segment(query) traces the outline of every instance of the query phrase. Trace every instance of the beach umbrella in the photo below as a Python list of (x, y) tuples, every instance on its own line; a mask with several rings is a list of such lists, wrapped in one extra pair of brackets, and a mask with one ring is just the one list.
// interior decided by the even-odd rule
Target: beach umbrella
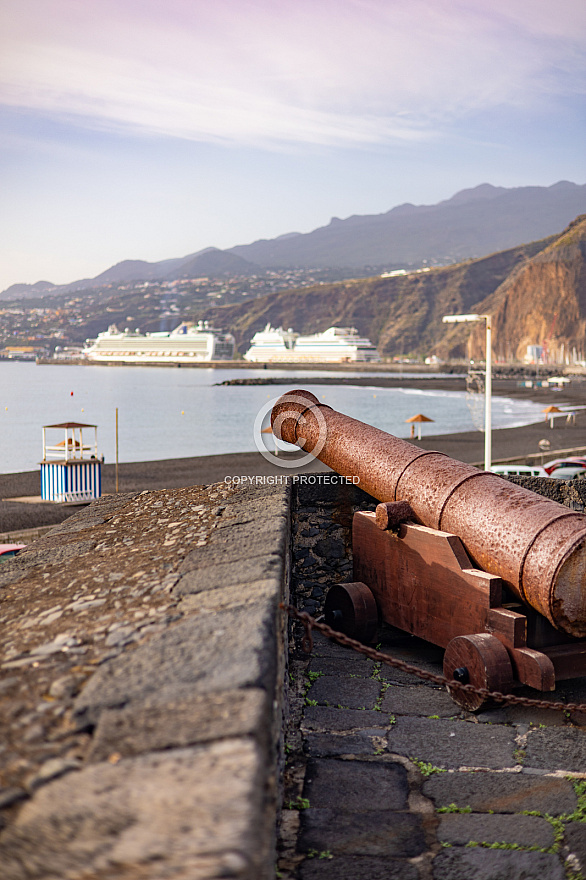
[(562, 412), (556, 405), (551, 405), (542, 410), (546, 415), (545, 420), (547, 421), (549, 415), (550, 428), (553, 428), (554, 420), (554, 413), (558, 413)]
[(415, 423), (417, 423), (418, 433), (417, 439), (421, 441), (421, 423), (426, 422), (433, 422), (434, 420), (420, 413), (406, 420), (406, 423), (412, 423), (412, 436), (414, 436), (414, 431)]

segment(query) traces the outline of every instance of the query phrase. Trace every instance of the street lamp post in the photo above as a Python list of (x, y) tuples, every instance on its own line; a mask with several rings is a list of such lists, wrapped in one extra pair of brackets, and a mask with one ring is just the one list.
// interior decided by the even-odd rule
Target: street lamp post
[(443, 322), (448, 323), (454, 323), (475, 322), (483, 320), (486, 322), (486, 369), (485, 392), (485, 450), (484, 467), (486, 471), (490, 471), (492, 458), (491, 439), (491, 409), (492, 387), (492, 360), (491, 337), (491, 315), (471, 314), (466, 315), (447, 315), (442, 318)]

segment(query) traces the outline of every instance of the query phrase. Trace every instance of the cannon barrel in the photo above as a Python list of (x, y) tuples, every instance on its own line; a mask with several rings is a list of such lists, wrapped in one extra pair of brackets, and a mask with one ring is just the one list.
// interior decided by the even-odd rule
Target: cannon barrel
[(576, 637), (586, 637), (586, 516), (506, 481), (502, 477), (453, 459), (442, 453), (423, 450), (412, 444), (336, 411), (322, 403), (310, 392), (299, 390), (284, 394), (273, 407), (271, 419), (273, 431), (277, 437), (302, 447), (341, 475), (358, 478), (362, 489), (380, 501), (405, 501), (410, 504), (418, 521), (425, 526), (458, 535), (475, 566), (501, 578), (518, 597), (548, 619), (554, 627)]

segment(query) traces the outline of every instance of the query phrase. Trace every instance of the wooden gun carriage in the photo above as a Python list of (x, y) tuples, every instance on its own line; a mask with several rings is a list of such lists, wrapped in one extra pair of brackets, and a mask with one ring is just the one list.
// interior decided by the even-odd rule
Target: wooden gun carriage
[[(301, 446), (342, 475), (360, 479), (360, 488), (381, 501), (375, 513), (359, 512), (354, 515), (352, 534), (354, 582), (332, 586), (324, 604), (327, 624), (365, 642), (373, 640), (380, 617), (389, 624), (444, 648), (445, 678), (504, 693), (521, 684), (543, 691), (554, 691), (556, 681), (586, 675), (586, 517), (494, 475), (435, 452), (426, 451), (331, 409), (307, 391), (294, 391), (280, 397), (272, 412), (273, 432), (282, 439)], [(474, 711), (486, 702), (482, 696), (459, 690), (452, 694), (459, 705)]]

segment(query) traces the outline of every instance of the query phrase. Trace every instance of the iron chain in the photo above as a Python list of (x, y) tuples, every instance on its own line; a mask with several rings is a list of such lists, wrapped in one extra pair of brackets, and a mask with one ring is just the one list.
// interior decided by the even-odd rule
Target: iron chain
[(424, 670), (361, 643), (317, 620), (309, 614), (289, 605), (281, 604), (280, 606), (291, 618), (299, 621), (303, 624), (305, 632), (302, 641), (302, 649), (307, 653), (311, 653), (313, 646), (312, 629), (321, 632), (324, 636), (356, 651), (377, 662), (381, 662), (400, 670), (454, 691), (467, 692), (496, 702), (535, 708), (568, 712), (586, 712), (586, 704), (554, 702), (513, 695), (476, 687), (470, 684), (463, 684), (454, 680), (449, 680), (444, 676)]

